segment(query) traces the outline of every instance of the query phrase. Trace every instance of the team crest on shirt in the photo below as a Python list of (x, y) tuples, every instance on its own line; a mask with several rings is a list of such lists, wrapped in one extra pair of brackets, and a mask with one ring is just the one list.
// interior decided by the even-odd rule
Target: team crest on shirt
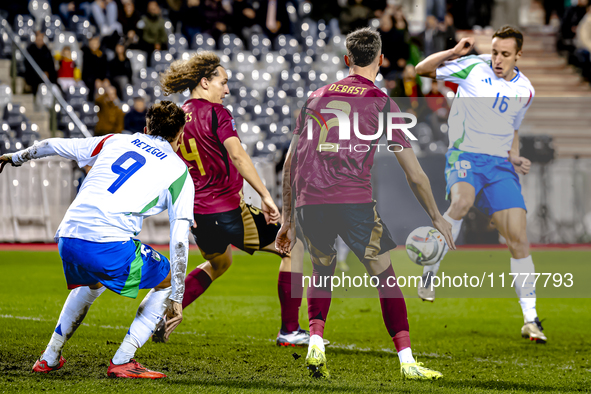
[(233, 131), (236, 131), (236, 126), (234, 118), (233, 120), (232, 118), (231, 123)]

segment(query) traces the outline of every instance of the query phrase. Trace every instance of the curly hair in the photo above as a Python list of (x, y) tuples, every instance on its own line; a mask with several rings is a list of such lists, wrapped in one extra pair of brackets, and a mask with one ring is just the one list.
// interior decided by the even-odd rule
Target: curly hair
[(168, 142), (172, 142), (185, 124), (185, 114), (181, 107), (170, 101), (162, 101), (151, 106), (148, 110), (146, 116), (147, 134), (160, 137)]
[(523, 44), (523, 36), (520, 30), (510, 25), (504, 25), (497, 30), (493, 35), (493, 38), (497, 37), (502, 39), (513, 38), (515, 39), (517, 52), (521, 51)]
[(182, 92), (187, 89), (191, 91), (198, 86), (202, 78), (210, 80), (215, 76), (219, 75), (217, 67), (221, 66), (220, 59), (214, 52), (207, 51), (192, 55), (188, 60), (178, 60), (172, 63), (168, 69), (160, 75), (160, 82), (165, 95)]

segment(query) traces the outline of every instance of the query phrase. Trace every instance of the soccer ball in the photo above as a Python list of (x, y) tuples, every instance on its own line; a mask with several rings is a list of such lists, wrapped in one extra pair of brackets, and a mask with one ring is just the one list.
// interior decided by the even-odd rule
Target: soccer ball
[(445, 240), (441, 233), (433, 227), (428, 226), (424, 226), (416, 229), (410, 233), (406, 241), (406, 250), (409, 257), (415, 264), (422, 266), (427, 266), (435, 264), (441, 260), (446, 245)]

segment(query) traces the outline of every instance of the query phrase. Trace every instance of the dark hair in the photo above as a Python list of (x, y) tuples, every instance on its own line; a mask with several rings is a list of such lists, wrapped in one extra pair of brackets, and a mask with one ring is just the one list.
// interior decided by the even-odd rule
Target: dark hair
[(379, 33), (366, 27), (354, 31), (347, 35), (346, 40), (347, 55), (351, 65), (362, 67), (369, 66), (381, 52), (382, 44), (381, 38)]
[(170, 101), (162, 101), (151, 106), (147, 111), (146, 118), (147, 134), (160, 137), (170, 142), (174, 140), (182, 128), (185, 124), (185, 114), (181, 107)]
[(523, 43), (523, 34), (516, 28), (509, 25), (504, 25), (497, 30), (493, 35), (493, 38), (497, 37), (502, 39), (513, 38), (515, 39), (517, 52), (521, 51)]
[(168, 69), (160, 76), (160, 80), (163, 91), (166, 95), (182, 92), (187, 89), (191, 91), (198, 86), (202, 78), (210, 80), (215, 76), (220, 75), (217, 69), (220, 65), (220, 58), (214, 53), (209, 51), (205, 51), (192, 56), (187, 60), (178, 60), (172, 63)]

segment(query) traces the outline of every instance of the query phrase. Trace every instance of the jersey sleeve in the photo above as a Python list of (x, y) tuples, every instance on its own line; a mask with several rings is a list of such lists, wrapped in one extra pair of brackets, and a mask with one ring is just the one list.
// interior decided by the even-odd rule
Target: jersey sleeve
[[(411, 148), (410, 139), (405, 133), (402, 129), (394, 129), (392, 132), (392, 138), (387, 141), (391, 144), (398, 144), (405, 148)], [(390, 113), (401, 113), (400, 109), (394, 100), (389, 97), (383, 112)], [(401, 124), (410, 123), (408, 118), (404, 117), (396, 117), (392, 118), (392, 124)], [(410, 128), (406, 129), (411, 133)]]
[[(220, 107), (213, 107), (212, 120), (215, 123), (217, 118), (217, 135), (219, 139), (222, 144), (230, 137), (235, 137), (239, 138), (236, 127), (235, 121), (230, 113), (226, 108)], [(216, 126), (214, 124), (211, 126)]]
[(438, 80), (449, 81), (457, 84), (462, 85), (470, 81), (470, 77), (474, 75), (473, 70), (478, 67), (483, 65), (487, 65), (486, 61), (478, 56), (471, 55), (454, 60), (445, 62), (436, 70), (436, 79)]
[(513, 125), (514, 130), (518, 130), (519, 129), (524, 118), (525, 114), (531, 105), (533, 101), (533, 99), (535, 95), (535, 90), (534, 92), (532, 87), (530, 90), (530, 95), (528, 99), (526, 100), (528, 100), (524, 106), (517, 114), (514, 120)]
[(21, 164), (27, 161), (54, 155), (58, 155), (67, 159), (75, 160), (81, 168), (88, 165), (92, 166), (106, 142), (112, 135), (107, 136), (77, 139), (52, 138), (39, 142), (28, 148), (18, 152), (14, 156), (12, 161), (16, 164)]
[(175, 220), (187, 220), (193, 223), (193, 212), (195, 191), (193, 182), (191, 177), (188, 173), (188, 169), (185, 169), (184, 173), (171, 184), (168, 190), (169, 195), (168, 202), (169, 219), (171, 223)]

